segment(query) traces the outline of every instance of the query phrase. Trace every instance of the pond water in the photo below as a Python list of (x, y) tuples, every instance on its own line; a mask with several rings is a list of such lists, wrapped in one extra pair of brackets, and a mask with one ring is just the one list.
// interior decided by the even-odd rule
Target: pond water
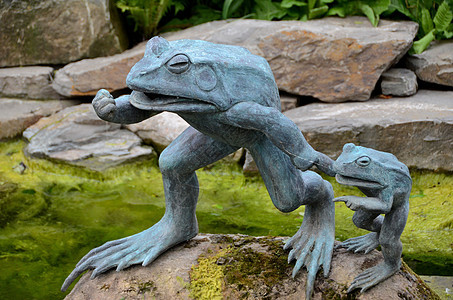
[[(67, 293), (60, 292), (60, 286), (79, 259), (91, 249), (109, 240), (120, 238), (144, 230), (159, 220), (164, 212), (164, 196), (161, 177), (155, 161), (141, 162), (112, 169), (101, 174), (43, 160), (30, 160), (23, 156), (22, 149), (25, 144), (21, 139), (0, 143), (0, 297), (4, 299), (62, 299)], [(250, 178), (244, 177), (238, 165), (218, 164), (197, 172), (200, 183), (200, 196), (197, 210), (200, 232), (211, 233), (240, 233), (252, 235), (277, 235), (290, 236), (296, 232), (303, 218), (303, 207), (289, 214), (279, 212), (272, 204), (263, 183), (259, 177)], [(404, 246), (404, 258), (419, 274), (453, 275), (453, 175), (418, 171), (412, 173), (414, 179), (409, 220), (402, 238)], [(351, 223), (352, 212), (339, 202), (336, 207), (336, 237), (340, 240), (364, 234)], [(343, 188), (331, 180), (337, 196), (348, 194), (361, 195), (355, 188)], [(24, 172), (22, 163), (27, 167)]]

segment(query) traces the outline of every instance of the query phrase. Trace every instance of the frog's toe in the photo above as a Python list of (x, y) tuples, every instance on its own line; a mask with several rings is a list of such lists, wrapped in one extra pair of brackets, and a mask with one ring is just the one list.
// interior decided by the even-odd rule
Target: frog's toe
[(375, 249), (379, 246), (379, 236), (376, 232), (372, 232), (363, 236), (362, 236), (349, 239), (341, 243), (339, 247), (345, 248), (349, 251), (356, 253), (361, 252), (368, 253)]
[(374, 286), (378, 284), (391, 276), (397, 272), (398, 268), (395, 268), (385, 263), (380, 263), (378, 265), (368, 269), (363, 272), (356, 277), (351, 284), (347, 292), (350, 292), (356, 289), (360, 288), (362, 293)]

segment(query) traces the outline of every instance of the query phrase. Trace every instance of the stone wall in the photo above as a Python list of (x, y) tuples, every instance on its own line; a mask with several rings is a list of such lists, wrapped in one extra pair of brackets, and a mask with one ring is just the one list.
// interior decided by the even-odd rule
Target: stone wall
[[(393, 153), (408, 165), (416, 168), (453, 171), (453, 153), (450, 149), (453, 142), (452, 132), (453, 116), (453, 41), (435, 43), (421, 55), (407, 55), (418, 25), (411, 22), (381, 21), (378, 27), (371, 27), (367, 19), (360, 17), (343, 18), (329, 18), (306, 22), (291, 21), (273, 22), (257, 20), (234, 20), (210, 22), (178, 32), (165, 34), (168, 40), (188, 38), (243, 46), (267, 59), (273, 71), (282, 94), (282, 107), (302, 131), (314, 148), (336, 158), (344, 143), (351, 142)], [(58, 63), (71, 62), (63, 66), (41, 66), (0, 68), (0, 97), (34, 99), (73, 99), (87, 102), (101, 87), (117, 94), (127, 93), (125, 79), (130, 69), (144, 54), (145, 44), (141, 43), (130, 50), (111, 56), (104, 55), (120, 51), (122, 47), (105, 49), (112, 52), (92, 54), (100, 57), (69, 62), (89, 55), (84, 54), (68, 57)], [(163, 114), (122, 130), (129, 132), (136, 146), (149, 145), (161, 152), (188, 124), (176, 115)], [(19, 134), (40, 118), (56, 112), (67, 105), (41, 113), (39, 102), (17, 100), (6, 102), (9, 110), (1, 115), (3, 127), (0, 138), (10, 138)], [(9, 11), (19, 14), (19, 8), (23, 9), (23, 17), (29, 13), (71, 4), (73, 8), (81, 6), (78, 1), (62, 2), (56, 0), (26, 5), (22, 1), (2, 2)], [(103, 17), (107, 16), (109, 1), (87, 1), (82, 4), (95, 16), (94, 4), (104, 8)], [(112, 40), (121, 40), (114, 24), (108, 22), (98, 28), (109, 28)], [(57, 38), (61, 36), (73, 36), (69, 32), (48, 37), (52, 42), (73, 43)], [(257, 174), (249, 155), (244, 168), (250, 174)], [(30, 155), (44, 156), (54, 159), (56, 154), (29, 150)], [(29, 109), (26, 122), (13, 120), (23, 118), (23, 107)], [(426, 90), (428, 82), (436, 84), (429, 89), (442, 87), (440, 91)], [(54, 60), (60, 55), (38, 51)], [(78, 164), (89, 167), (94, 165), (81, 159)], [(110, 150), (104, 152), (121, 154), (124, 150)], [(94, 153), (83, 153), (83, 157), (97, 157)], [(38, 138), (30, 149), (39, 149)], [(82, 150), (65, 148), (69, 154)], [(136, 154), (146, 156), (151, 153), (147, 150)], [(322, 102), (347, 102), (339, 104), (322, 104)], [(96, 148), (87, 144), (83, 151)], [(71, 21), (70, 31), (78, 26)], [(41, 64), (45, 61), (35, 60), (32, 64)], [(97, 24), (82, 18), (86, 24)], [(22, 55), (14, 49), (9, 50), (14, 54)], [(60, 136), (56, 144), (66, 140)], [(424, 88), (417, 94), (418, 85)], [(49, 133), (48, 140), (57, 134)], [(23, 32), (29, 25), (20, 28)], [(57, 62), (48, 60), (49, 65)], [(97, 119), (94, 114), (88, 118)], [(93, 126), (103, 126), (94, 122)], [(43, 132), (49, 129), (43, 126)], [(68, 121), (64, 118), (60, 122)]]

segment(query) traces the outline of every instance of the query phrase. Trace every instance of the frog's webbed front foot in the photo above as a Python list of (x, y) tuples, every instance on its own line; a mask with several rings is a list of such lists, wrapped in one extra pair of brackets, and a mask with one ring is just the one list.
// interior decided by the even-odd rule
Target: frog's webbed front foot
[(334, 233), (335, 229), (334, 218), (334, 207), (332, 201), (330, 204), (324, 203), (328, 206), (319, 206), (307, 205), (305, 212), (303, 223), (298, 232), (285, 243), (284, 250), (292, 249), (289, 254), (288, 263), (296, 259), (296, 263), (292, 273), (293, 279), (304, 265), (308, 272), (306, 287), (306, 299), (310, 299), (312, 294), (316, 275), (321, 266), (323, 266), (324, 277), (327, 277), (329, 273), (334, 244)]
[(150, 228), (139, 233), (128, 237), (108, 242), (103, 245), (92, 250), (82, 258), (71, 273), (66, 279), (62, 286), (61, 290), (65, 291), (78, 276), (87, 270), (94, 269), (91, 279), (108, 270), (115, 267), (119, 271), (132, 265), (141, 263), (144, 266), (148, 265), (169, 248), (190, 239), (196, 235), (198, 231), (196, 222), (190, 232), (182, 231), (182, 228), (178, 228), (170, 221), (169, 223), (165, 217)]
[(370, 253), (372, 250), (376, 249), (379, 245), (379, 234), (375, 232), (371, 232), (371, 233), (361, 236), (349, 239), (343, 242), (339, 245), (337, 247), (345, 248), (349, 251), (356, 253), (360, 252), (364, 252), (366, 254)]
[(384, 262), (379, 264), (366, 270), (357, 276), (353, 281), (347, 292), (350, 292), (356, 289), (360, 288), (362, 293), (393, 275), (399, 270), (400, 265), (392, 266)]

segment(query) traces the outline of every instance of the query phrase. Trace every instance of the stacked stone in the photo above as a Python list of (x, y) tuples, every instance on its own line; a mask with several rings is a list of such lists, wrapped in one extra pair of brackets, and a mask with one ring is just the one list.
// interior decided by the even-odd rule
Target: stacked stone
[[(328, 18), (306, 22), (290, 21), (273, 22), (257, 20), (215, 21), (174, 33), (164, 34), (167, 39), (200, 39), (213, 42), (243, 46), (268, 60), (282, 94), (282, 109), (301, 129), (310, 143), (317, 149), (335, 158), (344, 143), (351, 142), (393, 153), (409, 166), (437, 170), (453, 170), (453, 154), (450, 150), (453, 139), (453, 44), (452, 40), (435, 43), (421, 55), (407, 55), (418, 28), (414, 22), (397, 22), (381, 20), (379, 27), (372, 27), (366, 18), (360, 17)], [(25, 5), (25, 1), (13, 1), (0, 8), (10, 13), (0, 15), (0, 22), (8, 25), (0, 33), (2, 40), (11, 42), (0, 45), (0, 99), (4, 107), (0, 114), (0, 139), (15, 137), (44, 116), (53, 115), (64, 108), (91, 99), (100, 88), (119, 93), (126, 88), (125, 79), (131, 67), (144, 55), (145, 43), (123, 52), (125, 43), (124, 35), (108, 0), (74, 1), (47, 0), (36, 4)], [(72, 138), (54, 140), (54, 143), (66, 143), (65, 155), (45, 152), (46, 139), (52, 139), (61, 133), (51, 132), (52, 126), (34, 125), (23, 135), (30, 140), (29, 155), (63, 160), (97, 170), (104, 156), (118, 155), (123, 157), (101, 165), (108, 166), (115, 165), (127, 157), (134, 158), (152, 155), (149, 147), (134, 149), (146, 143), (160, 152), (189, 125), (175, 114), (165, 113), (140, 123), (120, 128), (96, 121), (95, 113), (84, 106), (67, 108), (63, 112), (41, 122), (68, 122), (64, 114), (80, 114), (80, 120), (71, 121), (80, 124), (72, 127), (92, 137), (79, 141), (80, 149), (68, 148)], [(84, 151), (117, 143), (105, 138), (116, 134), (118, 129), (132, 139), (117, 151), (110, 149), (90, 153)], [(417, 90), (419, 83), (426, 88), (426, 82), (433, 83), (436, 88), (442, 87), (442, 91)], [(76, 127), (87, 123), (109, 129), (105, 131)], [(253, 161), (247, 156), (245, 171), (254, 174)], [(71, 5), (73, 16), (69, 16), (64, 12), (67, 5)], [(43, 101), (10, 99), (5, 98), (47, 99)], [(44, 20), (42, 15), (48, 15), (54, 20)], [(30, 32), (37, 32), (39, 37), (33, 36)], [(95, 163), (82, 163), (89, 159)]]

